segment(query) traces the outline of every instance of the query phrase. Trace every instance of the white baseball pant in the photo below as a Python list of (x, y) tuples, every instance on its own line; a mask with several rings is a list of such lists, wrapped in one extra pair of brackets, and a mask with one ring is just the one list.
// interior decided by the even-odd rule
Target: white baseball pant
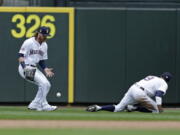
[[(133, 105), (138, 103), (142, 103), (144, 106), (144, 104), (149, 105), (152, 111), (152, 112), (156, 113), (160, 113), (159, 112), (156, 102), (149, 97), (144, 91), (134, 84), (135, 85), (132, 85), (122, 99), (119, 103), (120, 104), (115, 105), (115, 109), (114, 112), (117, 112), (125, 110), (126, 106), (129, 105)], [(146, 107), (145, 105), (144, 107)]]
[(34, 81), (30, 81), (26, 79), (25, 78), (24, 74), (24, 70), (20, 64), (18, 69), (19, 73), (21, 76), (23, 78), (29, 82), (30, 82), (37, 85), (38, 86), (38, 90), (36, 95), (34, 99), (31, 103), (38, 103), (42, 105), (43, 106), (47, 104), (48, 104), (47, 100), (46, 98), (51, 86), (50, 82), (48, 80), (44, 74), (37, 68), (36, 69), (35, 75), (34, 77)]

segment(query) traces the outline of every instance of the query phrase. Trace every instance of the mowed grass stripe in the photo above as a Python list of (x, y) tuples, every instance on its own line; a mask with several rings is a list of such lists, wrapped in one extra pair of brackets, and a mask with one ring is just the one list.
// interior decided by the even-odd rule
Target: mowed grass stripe
[(155, 120), (174, 121), (180, 121), (180, 111), (179, 109), (173, 110), (168, 110), (170, 109), (165, 110), (165, 112), (161, 114), (152, 114), (146, 113), (132, 112), (134, 113), (120, 112), (116, 113), (101, 111), (103, 112), (93, 112), (93, 113), (85, 111), (85, 108), (74, 108), (64, 107), (58, 110), (51, 112), (40, 112), (27, 110), (27, 108), (26, 107), (22, 107), (14, 106), (16, 107), (10, 106), (4, 106), (0, 107), (0, 119), (22, 119), (41, 120), (150, 120), (148, 121)]
[(25, 135), (23, 134), (30, 135), (61, 135), (59, 134), (66, 135), (101, 135), (153, 135), (151, 134), (156, 135), (179, 135), (180, 130), (138, 130), (130, 129), (126, 130), (118, 129), (83, 129), (64, 129), (11, 129), (7, 128), (9, 129), (0, 129), (0, 133), (4, 135)]

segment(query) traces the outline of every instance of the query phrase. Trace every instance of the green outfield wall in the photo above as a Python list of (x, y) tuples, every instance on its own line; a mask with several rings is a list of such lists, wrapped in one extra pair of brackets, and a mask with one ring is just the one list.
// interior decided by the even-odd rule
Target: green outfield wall
[(178, 87), (178, 77), (176, 69), (178, 65), (176, 49), (178, 45), (177, 42), (178, 36), (177, 25), (177, 18), (178, 18), (176, 9), (142, 9), (136, 8), (122, 9), (85, 9), (81, 8), (76, 11), (76, 52), (76, 76), (75, 101), (80, 102), (91, 102), (118, 102), (123, 96), (125, 92), (130, 86), (132, 84), (147, 75), (158, 75), (165, 71), (172, 72), (175, 76), (174, 80), (173, 80), (165, 97), (165, 101), (168, 103), (174, 103), (179, 102)]
[[(164, 99), (165, 103), (180, 103), (180, 63), (180, 46), (180, 10), (173, 8), (105, 8), (42, 8), (29, 8), (0, 8), (0, 16), (2, 21), (0, 21), (0, 56), (1, 62), (0, 71), (2, 76), (0, 80), (0, 102), (28, 102), (33, 99), (37, 91), (37, 87), (24, 81), (19, 75), (17, 71), (18, 66), (17, 55), (19, 49), (25, 39), (32, 36), (37, 28), (42, 25), (49, 26), (51, 30), (51, 36), (47, 42), (49, 46), (49, 54), (48, 65), (54, 68), (55, 76), (50, 79), (52, 87), (48, 97), (49, 102), (80, 103), (117, 103), (123, 96), (130, 86), (130, 85), (148, 75), (159, 75), (165, 71), (171, 72), (174, 76), (174, 80), (170, 83), (168, 91)], [(59, 90), (62, 95), (59, 99), (55, 95)]]

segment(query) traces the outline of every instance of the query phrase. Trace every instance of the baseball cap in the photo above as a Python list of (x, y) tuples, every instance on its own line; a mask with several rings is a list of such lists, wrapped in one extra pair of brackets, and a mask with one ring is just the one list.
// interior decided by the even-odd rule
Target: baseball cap
[(173, 78), (172, 74), (168, 72), (165, 72), (161, 75), (159, 76), (161, 77), (167, 82), (168, 82)]
[(36, 32), (38, 32), (45, 36), (50, 36), (50, 31), (49, 27), (41, 26), (43, 27), (39, 27), (38, 31)]

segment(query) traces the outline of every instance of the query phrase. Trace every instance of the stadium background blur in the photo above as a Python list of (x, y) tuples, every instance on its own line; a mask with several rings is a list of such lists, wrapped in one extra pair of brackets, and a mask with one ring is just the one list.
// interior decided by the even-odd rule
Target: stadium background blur
[(179, 0), (2, 0), (0, 1), (2, 6), (37, 6), (44, 7), (42, 6), (49, 7), (179, 7), (180, 5), (180, 4)]
[(179, 0), (0, 0), (1, 5), (4, 6), (37, 6), (44, 7), (42, 6), (49, 7), (179, 7), (180, 5), (180, 4)]

